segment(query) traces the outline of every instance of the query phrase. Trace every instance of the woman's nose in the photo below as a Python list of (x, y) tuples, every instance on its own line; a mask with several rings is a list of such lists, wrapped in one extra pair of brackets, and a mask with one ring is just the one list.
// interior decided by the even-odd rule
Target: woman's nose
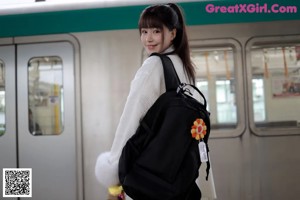
[(148, 33), (146, 39), (147, 42), (151, 42), (153, 39), (152, 34), (150, 33)]

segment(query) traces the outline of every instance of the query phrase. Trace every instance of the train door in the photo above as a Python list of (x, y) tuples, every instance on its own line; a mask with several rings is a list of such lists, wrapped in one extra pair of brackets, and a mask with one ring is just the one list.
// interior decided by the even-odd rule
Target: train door
[(73, 46), (67, 42), (59, 42), (57, 43), (21, 44), (15, 46), (1, 47), (0, 54), (0, 61), (2, 55), (6, 56), (2, 61), (5, 71), (5, 80), (6, 84), (5, 91), (5, 129), (4, 133), (0, 138), (0, 142), (1, 168), (5, 167), (12, 168), (32, 168), (32, 199), (38, 200), (42, 199), (47, 200), (59, 199), (70, 200), (77, 200), (77, 169), (75, 115), (75, 100), (74, 55)]
[[(0, 184), (1, 198), (2, 196), (2, 188), (3, 190), (2, 181), (2, 168), (17, 168), (17, 158), (16, 123), (16, 119), (15, 115), (16, 111), (16, 107), (15, 105), (16, 99), (14, 98), (9, 99), (6, 97), (16, 97), (15, 88), (15, 81), (9, 81), (8, 77), (15, 77), (15, 50), (13, 46), (0, 46), (0, 171), (1, 169), (0, 176), (1, 177)], [(15, 200), (13, 197), (11, 200)]]

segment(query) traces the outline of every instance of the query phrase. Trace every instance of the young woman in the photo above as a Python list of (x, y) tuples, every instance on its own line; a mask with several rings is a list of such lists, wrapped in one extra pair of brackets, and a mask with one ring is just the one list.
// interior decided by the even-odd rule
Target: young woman
[[(120, 155), (125, 144), (130, 137), (135, 133), (141, 119), (161, 94), (165, 92), (165, 85), (162, 62), (158, 56), (151, 56), (145, 60), (141, 67), (137, 72), (133, 81), (132, 81), (130, 90), (124, 110), (119, 123), (111, 150), (100, 155), (98, 158), (95, 171), (97, 179), (106, 187), (111, 189), (115, 186), (119, 184), (118, 173), (118, 164)], [(185, 24), (182, 13), (179, 7), (175, 4), (170, 3), (163, 5), (154, 5), (146, 8), (141, 14), (139, 22), (139, 28), (141, 41), (148, 55), (155, 53), (167, 53), (171, 59), (181, 82), (190, 83), (194, 83), (195, 79), (195, 72), (190, 58), (190, 54)], [(199, 200), (201, 196), (200, 190), (196, 187), (192, 200)], [(112, 196), (118, 196), (118, 192), (111, 192)], [(123, 198), (119, 194), (119, 199)]]

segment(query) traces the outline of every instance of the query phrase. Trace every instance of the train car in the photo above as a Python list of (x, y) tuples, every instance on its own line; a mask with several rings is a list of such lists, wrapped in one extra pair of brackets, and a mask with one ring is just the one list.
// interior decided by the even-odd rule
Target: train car
[[(30, 168), (32, 172), (32, 200), (101, 200), (106, 199), (107, 192), (96, 180), (94, 170), (97, 156), (101, 153), (109, 150), (130, 88), (130, 83), (146, 56), (141, 44), (137, 24), (140, 13), (149, 3), (137, 0), (126, 1), (115, 1), (53, 2), (49, 1), (14, 5), (0, 5), (0, 168)], [(212, 127), (209, 143), (216, 195), (219, 200), (295, 200), (300, 198), (300, 114), (300, 3), (292, 0), (280, 1), (254, 1), (250, 0), (230, 1), (176, 1), (183, 9), (187, 24), (192, 59), (195, 64), (197, 73), (196, 85), (206, 96), (211, 117)], [(1, 172), (1, 198), (5, 199)], [(168, 1), (155, 1), (155, 3), (165, 3)], [(10, 200), (22, 199), (17, 197)]]

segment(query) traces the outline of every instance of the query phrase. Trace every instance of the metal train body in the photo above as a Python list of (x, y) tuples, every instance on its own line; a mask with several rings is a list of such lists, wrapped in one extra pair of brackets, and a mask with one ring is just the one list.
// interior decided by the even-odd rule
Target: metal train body
[[(39, 2), (39, 6), (34, 6), (23, 9), (0, 8), (0, 23), (1, 105), (0, 168), (32, 168), (32, 200), (98, 200), (106, 199), (106, 191), (96, 180), (94, 173), (95, 162), (99, 153), (109, 150), (130, 88), (130, 83), (145, 57), (136, 26), (139, 14), (146, 6), (143, 1), (125, 3), (120, 1), (116, 3), (99, 4), (95, 3), (55, 5)], [(209, 142), (211, 161), (217, 198), (223, 200), (294, 200), (299, 199), (300, 167), (300, 23), (299, 11), (294, 14), (241, 14), (217, 13), (209, 15), (204, 9), (208, 2), (228, 6), (228, 1), (192, 1), (180, 3), (186, 15), (192, 57), (197, 67), (197, 86), (207, 95), (213, 128)], [(31, 117), (33, 117), (33, 129), (29, 130)], [(290, 5), (299, 4), (288, 0)], [(240, 2), (250, 4), (250, 0)], [(34, 116), (28, 115), (31, 109)], [(36, 128), (39, 123), (40, 131)]]

